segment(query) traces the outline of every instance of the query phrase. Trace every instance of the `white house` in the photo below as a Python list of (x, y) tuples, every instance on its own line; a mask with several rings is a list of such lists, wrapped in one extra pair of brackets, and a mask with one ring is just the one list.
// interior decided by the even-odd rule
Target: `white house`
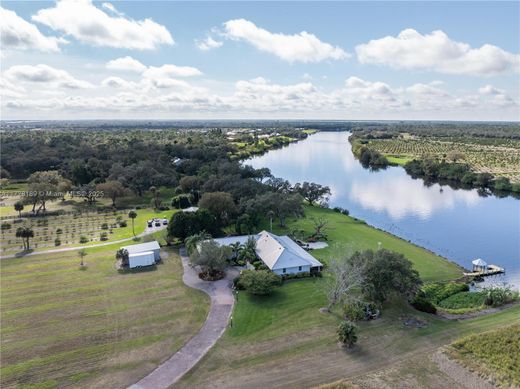
[[(316, 259), (291, 239), (287, 236), (278, 236), (263, 230), (259, 235), (252, 235), (256, 240), (256, 255), (270, 270), (279, 275), (303, 273), (312, 273), (321, 271), (324, 265)], [(246, 235), (244, 236), (239, 236), (214, 239), (218, 244), (228, 246), (236, 242), (243, 244), (251, 237)]]
[(128, 251), (129, 257), (129, 267), (132, 268), (140, 266), (148, 266), (154, 264), (160, 260), (160, 246), (157, 241), (150, 242), (120, 247)]

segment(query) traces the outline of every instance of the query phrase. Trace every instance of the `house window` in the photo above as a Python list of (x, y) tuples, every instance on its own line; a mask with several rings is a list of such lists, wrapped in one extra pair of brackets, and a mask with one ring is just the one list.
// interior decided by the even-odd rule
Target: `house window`
[(299, 271), (302, 271), (302, 266), (299, 266)]
[(285, 275), (286, 271), (286, 268), (283, 268), (283, 272)]

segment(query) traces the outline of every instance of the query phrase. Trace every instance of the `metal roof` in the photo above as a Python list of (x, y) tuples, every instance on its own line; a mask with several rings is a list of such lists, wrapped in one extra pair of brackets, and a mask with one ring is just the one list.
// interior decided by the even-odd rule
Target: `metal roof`
[(308, 266), (315, 267), (323, 265), (310, 254), (302, 248), (287, 236), (277, 236), (266, 231), (262, 231), (259, 235), (256, 250), (257, 254), (268, 267), (272, 270), (303, 266)]
[(121, 247), (122, 249), (126, 249), (127, 250), (129, 254), (139, 253), (143, 252), (156, 250), (160, 249), (160, 244), (156, 241), (151, 241), (153, 242), (149, 242), (138, 244)]
[(480, 258), (477, 259), (472, 261), (472, 264), (476, 266), (487, 266), (487, 263), (483, 260)]

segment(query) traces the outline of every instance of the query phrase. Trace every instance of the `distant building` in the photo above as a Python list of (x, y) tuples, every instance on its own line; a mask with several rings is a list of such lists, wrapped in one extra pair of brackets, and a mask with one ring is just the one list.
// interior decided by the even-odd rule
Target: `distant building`
[(247, 235), (214, 239), (220, 246), (229, 246), (235, 243), (245, 244), (251, 236), (256, 239), (256, 255), (270, 270), (279, 275), (303, 273), (313, 273), (320, 272), (323, 268), (323, 264), (306, 251), (290, 238), (287, 236), (278, 236), (263, 230), (259, 235)]

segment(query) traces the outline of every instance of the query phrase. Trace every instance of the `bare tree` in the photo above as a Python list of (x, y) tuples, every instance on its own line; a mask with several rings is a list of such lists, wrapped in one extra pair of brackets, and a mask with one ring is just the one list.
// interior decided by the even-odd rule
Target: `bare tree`
[(335, 305), (342, 301), (349, 299), (355, 299), (359, 293), (363, 284), (364, 264), (356, 262), (352, 260), (352, 250), (344, 247), (336, 250), (338, 254), (329, 259), (326, 271), (325, 291), (328, 299), (328, 308), (329, 312)]

